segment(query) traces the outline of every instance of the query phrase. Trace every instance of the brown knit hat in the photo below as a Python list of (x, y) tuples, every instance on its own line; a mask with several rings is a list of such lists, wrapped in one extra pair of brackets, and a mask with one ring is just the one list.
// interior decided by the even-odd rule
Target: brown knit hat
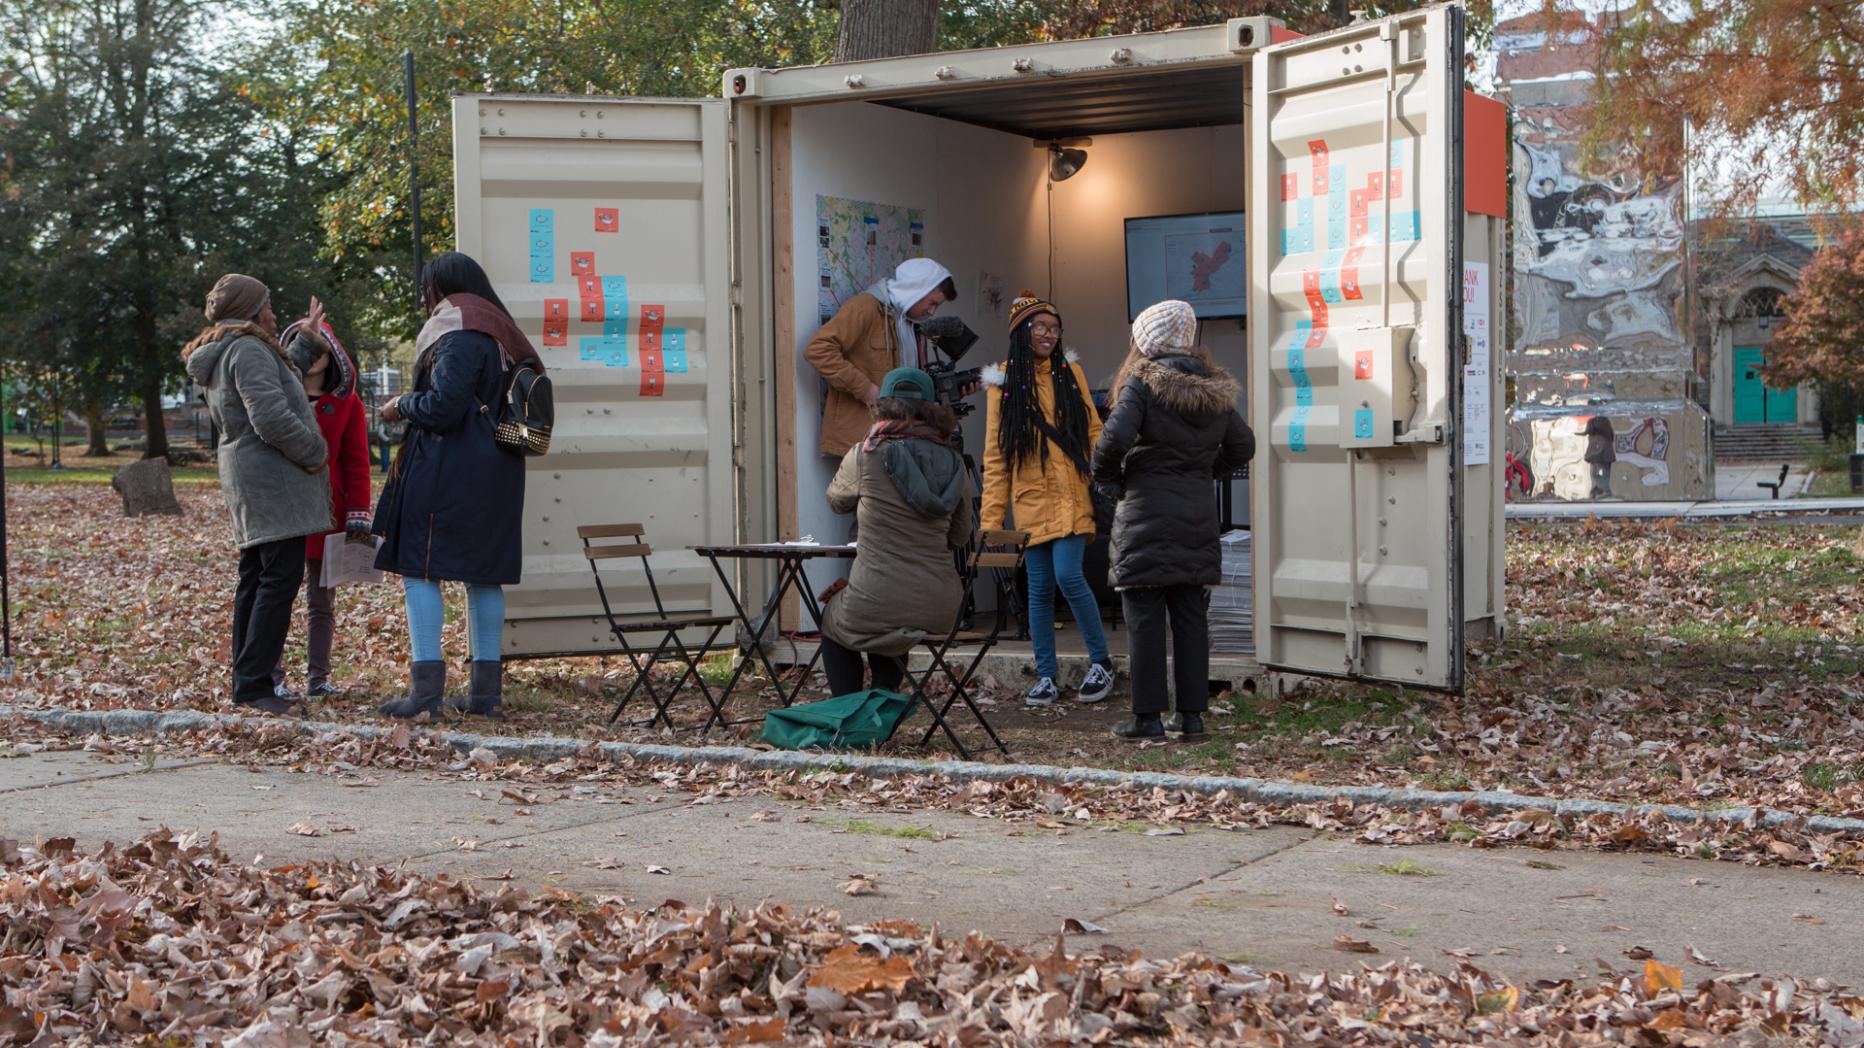
[(1050, 303), (1037, 298), (1031, 290), (1026, 289), (1010, 304), (1008, 330), (1013, 332), (1025, 322), (1038, 314), (1047, 313), (1055, 316), (1058, 322), (1062, 319), (1058, 310)]
[(205, 312), (210, 324), (225, 321), (246, 321), (256, 319), (269, 301), (269, 289), (257, 279), (242, 274), (230, 273), (220, 277), (206, 298)]

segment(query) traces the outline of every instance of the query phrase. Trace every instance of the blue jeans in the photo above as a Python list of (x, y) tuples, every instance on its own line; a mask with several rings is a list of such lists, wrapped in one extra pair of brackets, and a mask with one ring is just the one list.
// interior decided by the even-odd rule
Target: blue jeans
[[(404, 580), (406, 606), (413, 662), (442, 661), (441, 632), (444, 616), (444, 606), (439, 582), (409, 578)], [(470, 646), (473, 661), (499, 661), (505, 603), (502, 587), (495, 585), (467, 585)]]
[(1025, 558), (1028, 586), (1028, 617), (1038, 676), (1054, 679), (1058, 674), (1055, 645), (1054, 596), (1058, 584), (1072, 611), (1094, 662), (1109, 664), (1109, 651), (1097, 603), (1083, 573), (1083, 560), (1090, 536), (1074, 535), (1027, 548)]

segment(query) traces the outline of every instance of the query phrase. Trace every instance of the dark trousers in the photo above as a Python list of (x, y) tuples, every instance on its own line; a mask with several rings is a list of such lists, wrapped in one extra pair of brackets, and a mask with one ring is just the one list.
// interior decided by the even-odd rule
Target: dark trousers
[(863, 653), (846, 647), (824, 636), (820, 642), (822, 666), (828, 680), (831, 696), (837, 697), (867, 690), (865, 683), (867, 667), (872, 669), (872, 688), (897, 692), (904, 678), (905, 668), (901, 658), (875, 653), (866, 653), (866, 667), (863, 663)]
[(241, 551), (232, 627), (233, 695), (234, 702), (259, 700), (273, 695), (272, 669), (279, 663), (290, 627), (293, 601), (304, 576), (306, 556), (305, 539), (300, 536), (252, 546)]
[(1208, 707), (1209, 636), (1207, 623), (1209, 591), (1203, 586), (1138, 587), (1121, 591), (1129, 641), (1129, 670), (1135, 714), (1162, 714), (1169, 708), (1167, 698), (1167, 634), (1170, 638), (1172, 675), (1178, 712), (1204, 712)]
[[(305, 582), (304, 589), (307, 605), (307, 629), (306, 636), (307, 658), (307, 687), (328, 682), (334, 633), (334, 589), (322, 587), (321, 582), (323, 560), (310, 558), (305, 565)], [(274, 685), (283, 685), (288, 677), (281, 658), (271, 674)]]

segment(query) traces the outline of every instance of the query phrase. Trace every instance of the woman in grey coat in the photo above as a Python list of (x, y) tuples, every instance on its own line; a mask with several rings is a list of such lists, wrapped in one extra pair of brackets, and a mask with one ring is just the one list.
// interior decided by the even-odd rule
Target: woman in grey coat
[[(271, 672), (280, 659), (289, 628), (293, 601), (304, 574), (306, 536), (327, 530), (331, 519), (330, 485), (325, 473), (327, 446), (312, 414), (300, 377), (276, 339), (277, 324), (265, 285), (251, 277), (229, 273), (218, 280), (206, 300), (207, 327), (181, 351), (190, 379), (205, 389), (209, 412), (220, 436), (217, 452), (221, 484), (240, 557), (232, 627), (233, 701), (238, 706), (270, 713), (290, 712), (291, 701), (275, 695)], [(313, 299), (311, 331), (317, 331), (323, 309)]]

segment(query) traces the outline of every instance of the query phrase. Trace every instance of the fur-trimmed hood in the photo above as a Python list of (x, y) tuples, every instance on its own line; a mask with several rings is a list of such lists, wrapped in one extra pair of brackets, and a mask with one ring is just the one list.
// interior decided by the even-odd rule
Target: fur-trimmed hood
[(1190, 419), (1203, 419), (1232, 410), (1241, 393), (1241, 384), (1226, 370), (1188, 354), (1166, 354), (1136, 363), (1130, 377), (1144, 383), (1157, 403)]

